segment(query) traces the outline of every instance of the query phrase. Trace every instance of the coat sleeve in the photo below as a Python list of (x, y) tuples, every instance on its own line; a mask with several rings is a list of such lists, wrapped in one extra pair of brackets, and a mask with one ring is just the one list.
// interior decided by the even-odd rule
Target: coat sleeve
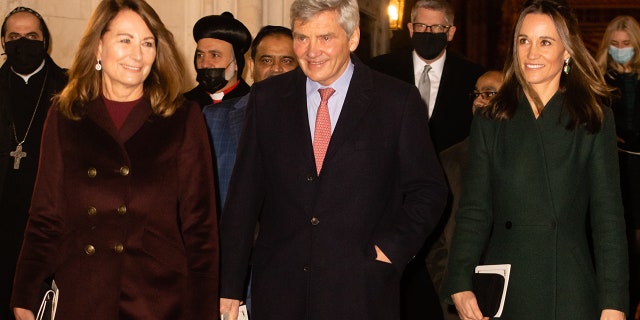
[(376, 234), (373, 239), (373, 244), (378, 245), (397, 268), (403, 269), (419, 250), (426, 238), (434, 229), (439, 221), (445, 206), (448, 192), (442, 169), (430, 139), (424, 105), (415, 87), (411, 87), (404, 99), (403, 115), (400, 120), (397, 154), (397, 188), (402, 200), (398, 207), (394, 209), (394, 216), (389, 225), (379, 226)]
[(450, 255), (441, 294), (445, 301), (452, 303), (450, 298), (453, 293), (472, 290), (472, 276), (475, 267), (479, 262), (486, 243), (489, 237), (493, 220), (492, 214), (490, 152), (488, 147), (492, 140), (488, 134), (488, 121), (476, 116), (472, 123), (470, 139), (468, 167), (464, 173), (462, 197), (460, 201), (460, 206), (455, 216), (456, 225), (452, 240)]
[(625, 311), (629, 310), (628, 287), (628, 270), (627, 245), (624, 216), (621, 197), (614, 120), (610, 109), (605, 108), (605, 115), (602, 128), (596, 136), (589, 163), (590, 185), (590, 213), (597, 279), (599, 308)]
[(58, 132), (59, 113), (57, 107), (51, 107), (44, 125), (38, 172), (33, 194), (28, 222), (25, 232), (22, 248), (17, 264), (11, 303), (11, 308), (18, 307), (34, 310), (39, 305), (41, 285), (45, 280), (53, 275), (57, 261), (57, 253), (64, 226), (64, 222), (61, 214), (64, 210), (63, 191), (61, 175), (64, 170), (63, 161), (63, 154)]
[(254, 233), (265, 192), (265, 187), (262, 158), (259, 148), (257, 129), (257, 112), (254, 92), (252, 89), (247, 107), (246, 122), (240, 138), (236, 160), (230, 182), (228, 194), (220, 223), (221, 259), (221, 298), (242, 300), (243, 296), (245, 279), (254, 238)]
[(183, 142), (178, 154), (179, 192), (179, 213), (189, 272), (190, 297), (185, 300), (190, 302), (189, 310), (190, 314), (189, 319), (213, 319), (219, 312), (218, 304), (219, 300), (218, 289), (219, 254), (217, 220), (212, 160), (208, 136), (203, 117), (198, 107), (194, 104), (188, 104), (188, 116), (184, 125), (185, 131)]

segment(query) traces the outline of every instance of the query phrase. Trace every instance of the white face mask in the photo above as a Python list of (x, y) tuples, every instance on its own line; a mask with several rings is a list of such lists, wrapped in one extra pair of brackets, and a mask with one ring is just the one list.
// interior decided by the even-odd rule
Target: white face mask
[(634, 48), (632, 47), (619, 48), (614, 46), (609, 46), (608, 54), (609, 52), (609, 54), (615, 62), (622, 64), (626, 64), (628, 62), (633, 58), (634, 54)]

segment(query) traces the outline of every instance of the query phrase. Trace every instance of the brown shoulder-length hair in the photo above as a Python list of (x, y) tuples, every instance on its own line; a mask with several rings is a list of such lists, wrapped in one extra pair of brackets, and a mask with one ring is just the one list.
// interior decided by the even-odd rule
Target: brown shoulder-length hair
[(609, 100), (610, 92), (604, 80), (603, 75), (581, 39), (577, 20), (565, 2), (550, 0), (534, 0), (528, 1), (520, 14), (515, 27), (512, 46), (506, 60), (504, 68), (505, 80), (501, 89), (491, 102), (487, 108), (481, 109), (482, 114), (491, 119), (502, 120), (509, 120), (514, 116), (519, 102), (526, 97), (520, 93), (522, 89), (532, 99), (536, 107), (542, 115), (544, 105), (541, 99), (524, 77), (518, 54), (518, 39), (524, 18), (529, 14), (545, 14), (551, 18), (559, 35), (562, 44), (570, 55), (569, 74), (562, 72), (559, 91), (564, 93), (565, 106), (570, 118), (566, 128), (572, 130), (582, 125), (589, 133), (599, 132), (603, 118), (603, 107)]
[(609, 47), (611, 42), (612, 34), (616, 31), (623, 31), (627, 33), (630, 41), (635, 53), (629, 64), (630, 67), (633, 73), (637, 73), (640, 80), (640, 27), (636, 19), (630, 16), (616, 16), (608, 25), (604, 33), (603, 38), (596, 55), (596, 60), (602, 72), (605, 73), (613, 70), (619, 73), (624, 73), (624, 66), (613, 60), (609, 54)]
[(143, 85), (144, 95), (149, 98), (154, 113), (164, 117), (171, 116), (184, 100), (182, 94), (185, 83), (185, 68), (183, 60), (176, 47), (172, 33), (165, 26), (155, 11), (143, 0), (102, 0), (93, 13), (81, 40), (69, 73), (69, 84), (53, 99), (62, 114), (68, 118), (78, 120), (83, 117), (87, 103), (98, 98), (101, 94), (102, 84), (102, 77), (101, 72), (95, 70), (97, 52), (100, 40), (117, 14), (123, 10), (131, 10), (141, 17), (156, 39), (156, 57), (150, 72)]

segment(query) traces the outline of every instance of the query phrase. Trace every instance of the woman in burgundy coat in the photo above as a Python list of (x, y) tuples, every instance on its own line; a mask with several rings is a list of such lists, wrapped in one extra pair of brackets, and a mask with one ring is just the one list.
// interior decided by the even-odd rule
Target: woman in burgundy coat
[(171, 35), (152, 8), (142, 0), (102, 0), (94, 13), (82, 39), (70, 72), (70, 83), (55, 100), (47, 119), (43, 135), (41, 161), (24, 242), (16, 272), (12, 303), (17, 319), (34, 319), (31, 309), (40, 301), (40, 285), (45, 279), (53, 278), (60, 290), (56, 318), (64, 319), (216, 319), (218, 312), (218, 244), (211, 154), (204, 122), (199, 107), (182, 101), (184, 68)]

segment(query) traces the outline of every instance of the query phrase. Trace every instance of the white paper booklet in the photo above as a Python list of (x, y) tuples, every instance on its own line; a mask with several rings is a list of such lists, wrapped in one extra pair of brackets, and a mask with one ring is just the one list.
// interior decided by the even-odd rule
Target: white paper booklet
[(246, 305), (241, 305), (239, 309), (238, 320), (249, 320), (249, 318), (247, 310)]
[[(42, 301), (35, 319), (38, 320), (54, 320), (56, 312), (59, 295), (59, 290), (54, 280), (50, 289), (46, 291), (43, 297)], [(49, 305), (51, 312), (51, 317), (45, 318), (45, 311)]]
[(489, 273), (502, 275), (505, 279), (504, 283), (504, 287), (501, 300), (500, 302), (500, 306), (495, 316), (496, 318), (500, 317), (503, 310), (505, 300), (507, 291), (510, 272), (511, 266), (510, 264), (501, 264), (497, 265), (480, 265), (476, 266), (475, 271), (477, 273)]

